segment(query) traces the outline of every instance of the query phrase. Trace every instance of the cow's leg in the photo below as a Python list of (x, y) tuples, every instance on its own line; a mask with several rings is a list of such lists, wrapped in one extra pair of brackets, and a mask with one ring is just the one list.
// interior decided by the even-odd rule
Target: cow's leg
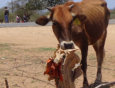
[(97, 66), (98, 64), (97, 72), (97, 76), (95, 82), (96, 83), (98, 84), (101, 83), (102, 77), (102, 73), (101, 72), (102, 66), (104, 55), (104, 46), (101, 46), (97, 48), (97, 47), (98, 46), (94, 45), (96, 53), (97, 59)]
[(96, 50), (97, 62), (98, 67), (97, 70), (97, 76), (95, 82), (95, 84), (100, 84), (102, 80), (102, 73), (101, 72), (103, 60), (105, 52), (104, 53), (104, 48), (106, 36), (106, 32), (101, 38), (101, 39), (97, 41), (98, 42), (93, 45), (95, 52)]
[(81, 47), (82, 60), (81, 61), (83, 73), (84, 80), (83, 81), (83, 87), (86, 88), (89, 86), (88, 83), (87, 76), (87, 72), (86, 74), (87, 70), (87, 56), (88, 48), (88, 44), (85, 45)]

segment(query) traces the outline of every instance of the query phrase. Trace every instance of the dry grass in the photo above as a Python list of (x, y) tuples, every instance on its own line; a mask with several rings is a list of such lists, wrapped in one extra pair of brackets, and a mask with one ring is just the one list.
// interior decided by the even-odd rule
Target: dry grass
[[(9, 83), (10, 88), (55, 88), (54, 81), (49, 82), (48, 80), (47, 82), (47, 76), (44, 76), (43, 73), (45, 69), (46, 60), (52, 55), (54, 50), (55, 50), (57, 42), (51, 30), (51, 27), (49, 26), (47, 27), (34, 27), (8, 28), (0, 28), (0, 88), (5, 88), (5, 83), (4, 79), (7, 78)], [(114, 55), (115, 47), (115, 43), (114, 39), (115, 33), (114, 27), (115, 29), (115, 25), (110, 25), (108, 29), (108, 35), (106, 44), (105, 49), (106, 47), (106, 55), (103, 66), (103, 81), (106, 82), (111, 81), (115, 81), (115, 53)], [(94, 50), (90, 47), (89, 46), (88, 65), (88, 75), (89, 83), (93, 83), (95, 79), (96, 71), (96, 58)], [(76, 80), (76, 86), (79, 88), (82, 86), (82, 76)], [(79, 50), (78, 53), (80, 54)]]

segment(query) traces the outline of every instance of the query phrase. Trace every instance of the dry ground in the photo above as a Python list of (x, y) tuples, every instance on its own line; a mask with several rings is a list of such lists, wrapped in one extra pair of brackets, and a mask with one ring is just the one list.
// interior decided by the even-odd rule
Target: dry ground
[[(51, 82), (47, 81), (47, 76), (44, 76), (43, 73), (45, 69), (45, 63), (48, 58), (52, 55), (57, 45), (57, 41), (51, 29), (51, 26), (42, 27), (40, 26), (38, 27), (26, 27), (4, 28), (0, 28), (0, 88), (5, 88), (5, 84), (4, 79), (7, 78), (9, 83), (10, 88), (55, 88), (54, 82), (52, 80)], [(108, 30), (108, 34), (105, 48), (106, 54), (103, 66), (103, 80), (104, 82), (108, 82), (115, 81), (115, 36), (115, 25), (109, 25)], [(96, 73), (96, 60), (95, 53), (91, 46), (89, 46), (88, 63), (88, 79), (90, 84), (94, 82)], [(76, 84), (77, 88), (80, 88), (82, 85), (82, 76), (78, 79), (76, 80)]]

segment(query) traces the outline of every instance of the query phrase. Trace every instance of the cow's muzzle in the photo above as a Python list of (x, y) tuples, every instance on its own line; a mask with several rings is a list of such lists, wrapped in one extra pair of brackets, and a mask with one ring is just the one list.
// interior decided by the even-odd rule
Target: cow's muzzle
[(62, 49), (66, 50), (67, 49), (75, 49), (75, 47), (74, 44), (75, 46), (74, 42), (70, 41), (68, 42), (66, 41), (62, 41), (60, 45)]
[(67, 49), (73, 49), (74, 47), (73, 48), (73, 43), (64, 43), (64, 48)]

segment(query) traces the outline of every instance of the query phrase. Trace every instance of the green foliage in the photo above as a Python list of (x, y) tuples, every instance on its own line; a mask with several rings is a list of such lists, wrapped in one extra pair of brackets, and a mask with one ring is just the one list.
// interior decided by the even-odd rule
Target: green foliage
[(17, 8), (17, 11), (16, 9), (15, 14), (21, 17), (22, 19), (24, 14), (25, 16), (25, 14), (28, 15), (28, 14), (31, 15), (32, 13), (32, 11), (25, 8)]
[(0, 19), (4, 19), (4, 10), (2, 9), (0, 9)]
[(49, 51), (47, 52), (51, 51), (55, 51), (57, 49), (55, 48), (48, 47), (44, 48), (46, 47), (42, 47), (40, 48), (34, 48), (28, 49), (24, 49), (25, 52), (29, 51), (30, 52), (46, 52)]
[(17, 14), (22, 20), (24, 15), (28, 16), (28, 18), (32, 15), (33, 11), (28, 9), (26, 6), (26, 4), (28, 0), (14, 0), (14, 1), (9, 3), (9, 8), (12, 13), (10, 13), (10, 17), (9, 17), (11, 22), (12, 20), (14, 22), (16, 19)]
[(9, 44), (5, 43), (6, 44), (0, 44), (0, 51), (10, 50), (11, 49)]
[(26, 4), (26, 8), (28, 8), (30, 10), (39, 10), (47, 8), (45, 7), (50, 7), (54, 6), (58, 4), (62, 4), (68, 0), (29, 0)]
[(110, 17), (111, 19), (115, 19), (115, 9), (113, 9), (112, 11), (111, 9), (111, 13)]
[(30, 10), (42, 9), (43, 4), (41, 0), (30, 0), (28, 1), (30, 2), (26, 3), (25, 7)]
[(14, 13), (10, 13), (9, 16), (9, 21), (11, 22), (15, 22), (16, 20), (16, 15)]
[(47, 4), (50, 8), (51, 5), (51, 7), (56, 5), (65, 3), (65, 2), (69, 0), (47, 0)]
[(53, 48), (39, 48), (40, 51), (55, 51), (57, 49)]
[(30, 17), (30, 21), (32, 22), (36, 20), (39, 16), (39, 13), (38, 15), (35, 11), (34, 14), (33, 13)]
[[(13, 13), (10, 13), (9, 18), (10, 22), (14, 22), (16, 19), (16, 15), (18, 15), (22, 20), (24, 15), (28, 16), (29, 19), (30, 17), (30, 21), (35, 21), (39, 15), (38, 16), (36, 11), (46, 9), (46, 7), (50, 7), (54, 6), (58, 4), (62, 4), (67, 1), (69, 0), (13, 0), (13, 2), (10, 2), (9, 5), (10, 11)], [(0, 14), (0, 18), (4, 18), (4, 15), (2, 14)], [(1, 12), (0, 10), (0, 13), (4, 13), (5, 12)]]

